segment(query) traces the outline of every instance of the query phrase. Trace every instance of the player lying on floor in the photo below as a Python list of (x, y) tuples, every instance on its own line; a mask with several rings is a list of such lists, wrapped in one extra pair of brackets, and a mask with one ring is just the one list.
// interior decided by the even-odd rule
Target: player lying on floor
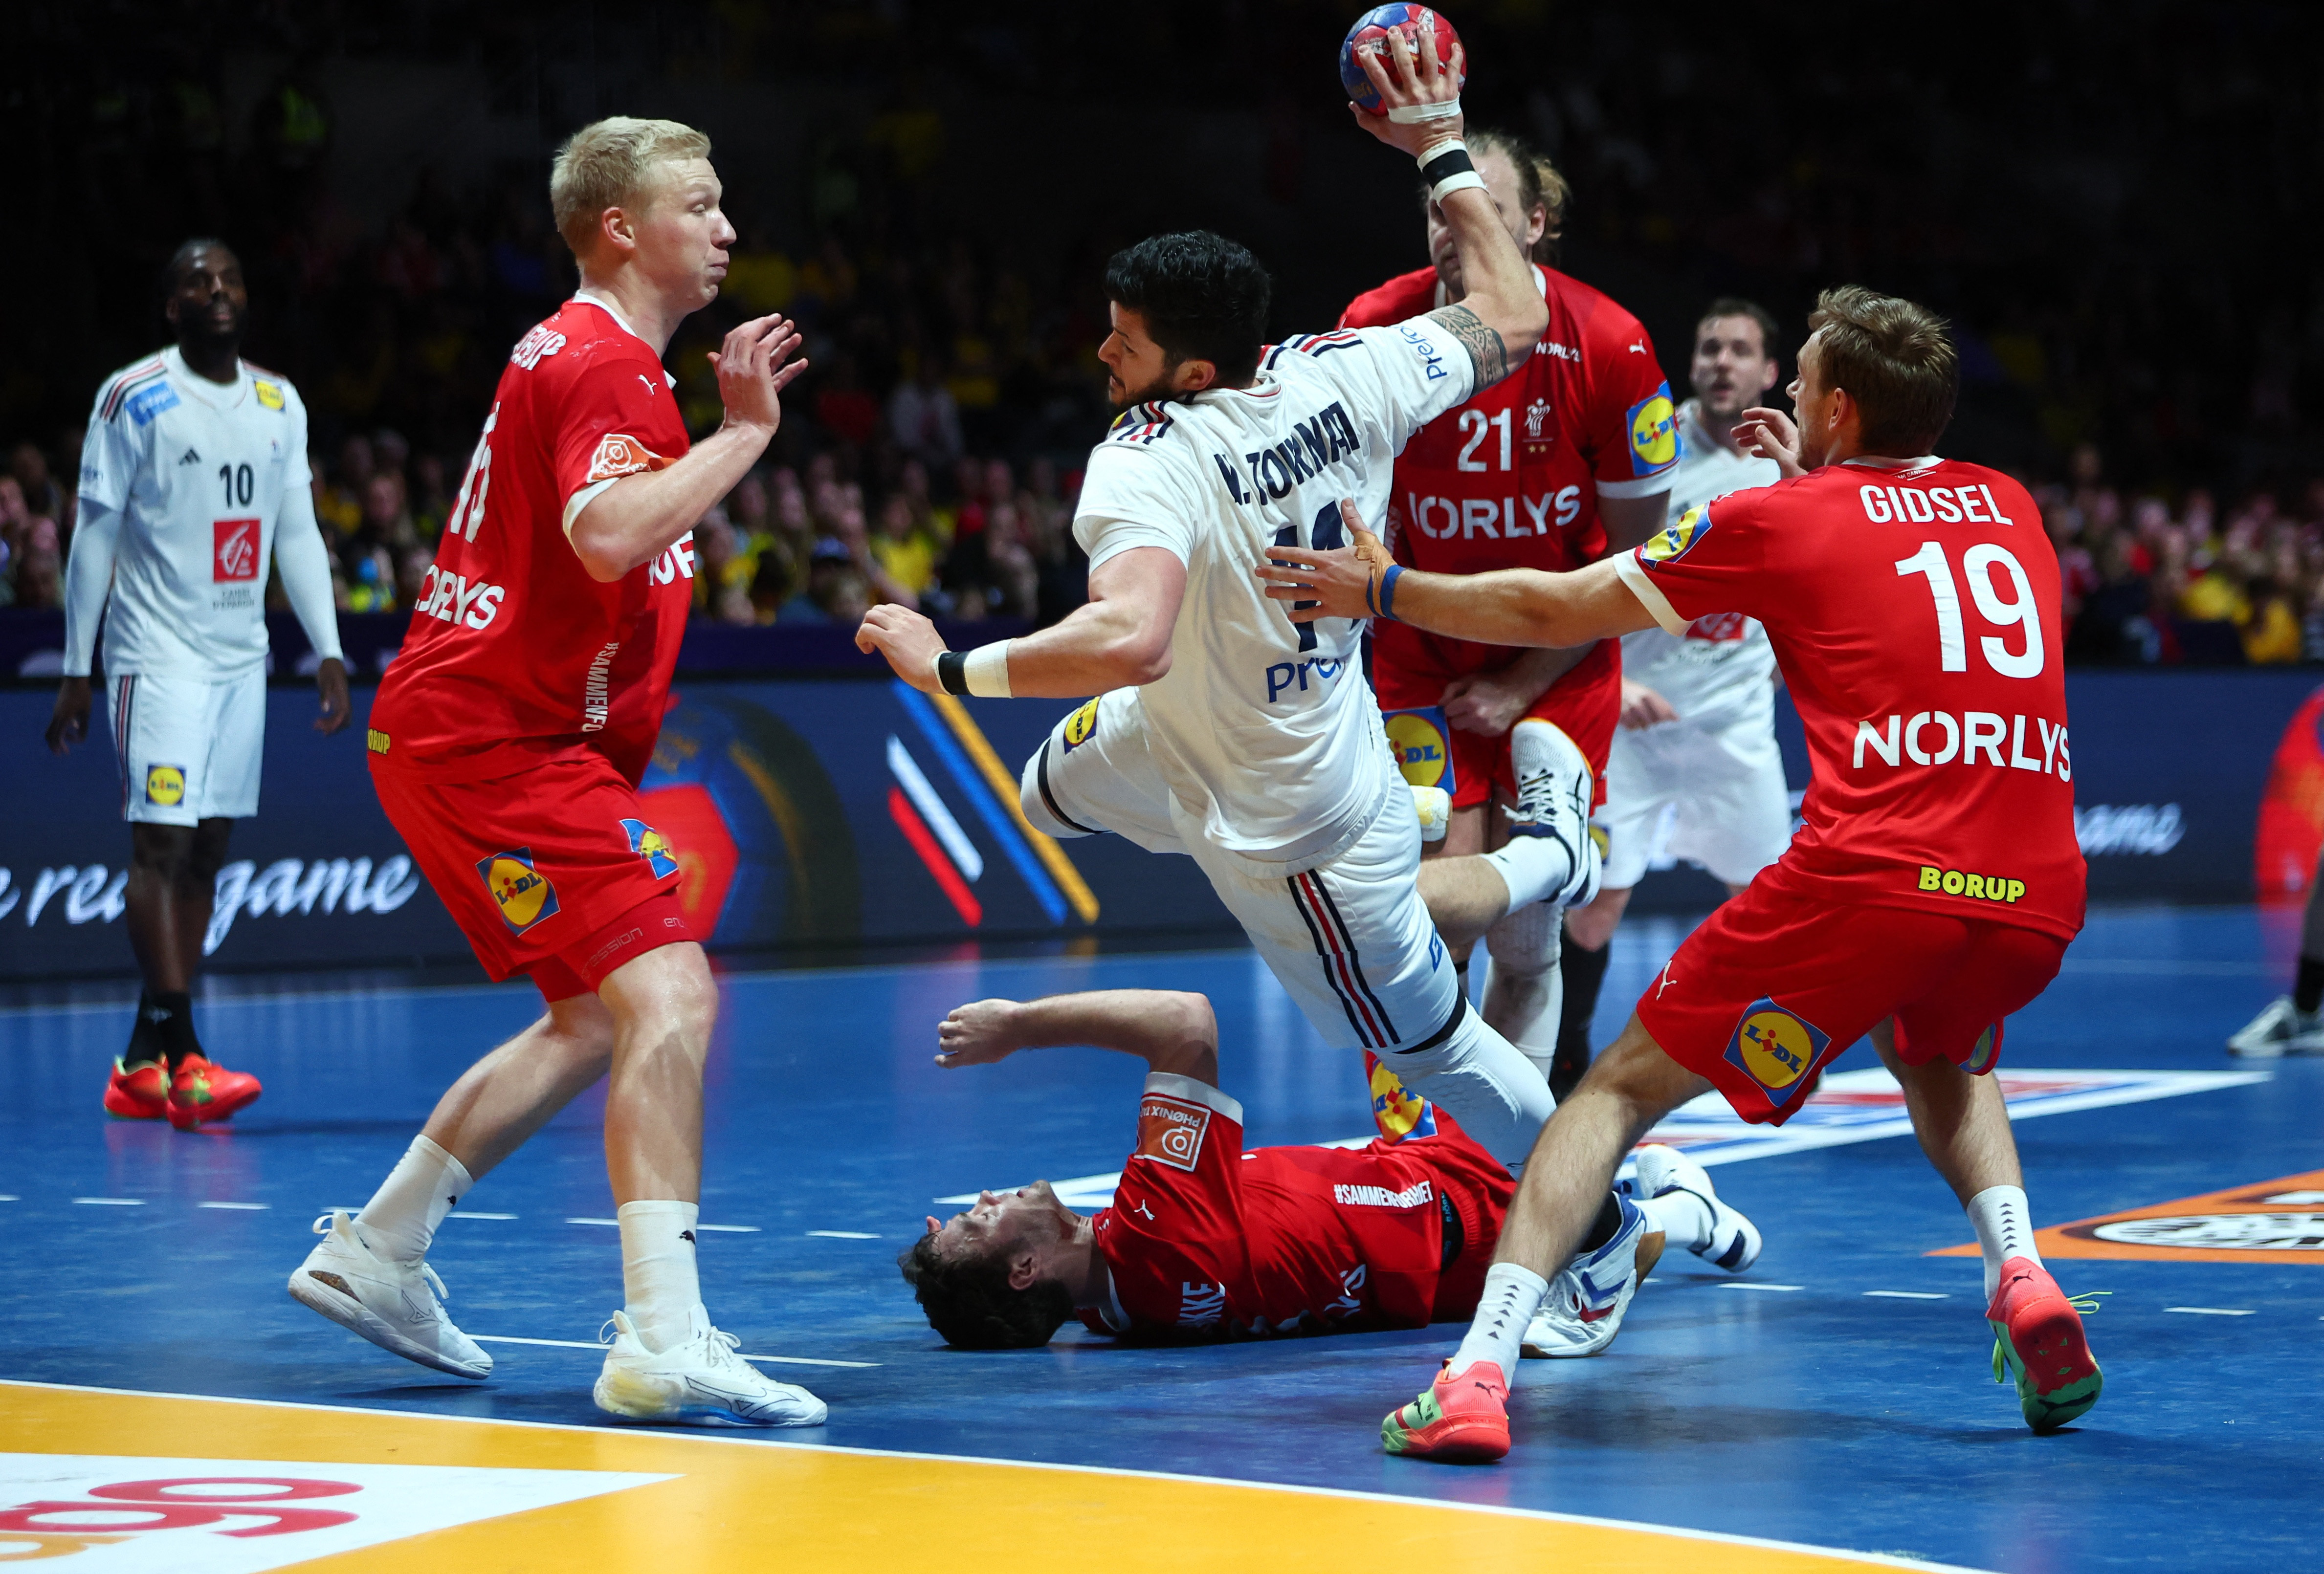
[[(1022, 1048), (1092, 1045), (1138, 1055), (1148, 1063), (1135, 1140), (1111, 1207), (1088, 1219), (1064, 1206), (1047, 1182), (981, 1196), (975, 1206), (928, 1229), (898, 1262), (934, 1328), (954, 1347), (980, 1349), (1039, 1347), (1071, 1316), (1100, 1332), (1152, 1340), (1193, 1340), (1407, 1328), (1474, 1313), (1514, 1185), (1504, 1166), (1443, 1113), (1406, 1092), (1383, 1065), (1373, 1068), (1385, 1128), (1406, 1135), (1353, 1148), (1292, 1145), (1243, 1152), (1241, 1106), (1218, 1087), (1217, 1024), (1202, 994), (1123, 990), (963, 1005), (941, 1024), (937, 1063), (949, 1069), (995, 1063)], [(1702, 1167), (1666, 1146), (1641, 1150), (1632, 1196), (1612, 1192), (1521, 1338), (1525, 1355), (1587, 1357), (1610, 1345), (1636, 1285), (1670, 1242), (1738, 1271), (1756, 1257), (1760, 1241), (1748, 1220), (1718, 1198)]]

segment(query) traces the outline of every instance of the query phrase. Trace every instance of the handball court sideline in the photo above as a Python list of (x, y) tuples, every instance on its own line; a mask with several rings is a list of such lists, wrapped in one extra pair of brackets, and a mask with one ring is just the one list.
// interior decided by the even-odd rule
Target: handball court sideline
[[(1603, 1357), (1524, 1365), (1511, 1406), (1517, 1449), (1499, 1467), (1455, 1468), (1383, 1456), (1378, 1422), (1423, 1385), (1460, 1328), (1186, 1349), (1118, 1349), (1069, 1324), (1045, 1352), (950, 1352), (924, 1324), (891, 1262), (922, 1224), (977, 1189), (1049, 1177), (1076, 1206), (1101, 1207), (1133, 1135), (1139, 1070), (1125, 1056), (1053, 1050), (957, 1073), (930, 1064), (936, 1020), (964, 999), (1112, 986), (1202, 988), (1219, 1007), (1223, 1086), (1245, 1103), (1253, 1144), (1360, 1137), (1370, 1125), (1358, 1057), (1324, 1049), (1253, 954), (1240, 951), (941, 962), (732, 975), (708, 1085), (704, 1285), (746, 1353), (830, 1402), (825, 1428), (770, 1436), (614, 1428), (590, 1405), (597, 1331), (622, 1290), (593, 1095), (463, 1198), (431, 1251), (456, 1319), (498, 1363), (486, 1385), (441, 1380), (313, 1317), (283, 1293), (318, 1212), (359, 1204), (458, 1070), (538, 1008), (529, 986), (424, 989), (307, 976), (209, 982), (205, 1036), (268, 1091), (228, 1128), (190, 1134), (103, 1119), (95, 1096), (124, 1016), (106, 990), (65, 1004), (0, 999), (0, 1061), (15, 1073), (0, 1117), (0, 1214), (16, 1268), (0, 1334), (0, 1558), (74, 1569), (1826, 1569), (1935, 1566), (2038, 1574), (2149, 1569), (2313, 1568), (2324, 1416), (2304, 1393), (2324, 1344), (2324, 1061), (2233, 1063), (2218, 1046), (2288, 976), (2291, 931), (2251, 908), (2098, 912), (2052, 990), (2010, 1025), (2004, 1063), (2036, 1215), (2048, 1260), (2070, 1294), (2105, 1291), (2089, 1332), (2108, 1384), (2083, 1424), (2034, 1438), (1992, 1374), (1977, 1260), (1965, 1219), (1904, 1133), (1893, 1085), (1858, 1046), (1777, 1142), (1708, 1114), (1670, 1127), (1766, 1234), (1765, 1256), (1738, 1280), (1679, 1253), (1665, 1258)], [(1603, 1044), (1683, 927), (1657, 920), (1623, 929), (1597, 1028)]]

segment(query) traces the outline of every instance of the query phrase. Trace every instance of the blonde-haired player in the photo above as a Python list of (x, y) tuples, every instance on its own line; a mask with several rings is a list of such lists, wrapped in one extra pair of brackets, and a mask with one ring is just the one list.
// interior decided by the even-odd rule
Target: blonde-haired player
[(804, 1389), (770, 1381), (738, 1357), (701, 1305), (696, 1261), (704, 1061), (717, 1008), (717, 986), (676, 901), (678, 861), (646, 817), (635, 789), (655, 745), (690, 598), (692, 525), (755, 464), (780, 422), (779, 392), (802, 369), (791, 325), (774, 315), (742, 324), (712, 358), (726, 414), (717, 433), (690, 447), (660, 357), (678, 323), (715, 299), (733, 236), (705, 135), (671, 122), (615, 117), (582, 129), (558, 154), (549, 187), (557, 224), (580, 265), (580, 291), (514, 345), (401, 654), (374, 706), (369, 755), (383, 805), (493, 978), (529, 972), (547, 1004), (540, 1019), (473, 1066), (441, 1100), (420, 1135), (356, 1220), (337, 1212), (317, 1225), (325, 1238), (290, 1281), (293, 1297), (388, 1349), (456, 1376), (486, 1376), (492, 1360), (444, 1317), (423, 1254), (451, 1204), (576, 1095), (607, 1074), (606, 1165), (618, 1208), (625, 1300), (594, 1396), (602, 1410), (649, 1422), (819, 1425), (825, 1406)]

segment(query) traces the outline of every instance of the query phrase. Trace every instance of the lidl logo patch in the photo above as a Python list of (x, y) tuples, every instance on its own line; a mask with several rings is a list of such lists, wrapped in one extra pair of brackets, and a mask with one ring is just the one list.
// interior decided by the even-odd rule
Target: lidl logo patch
[[(2315, 1171), (2038, 1229), (2034, 1240), (2043, 1257), (2130, 1260), (2301, 1265), (2324, 1267), (2324, 1171)], [(1971, 1243), (1929, 1255), (1976, 1256), (1979, 1247)]]
[(1674, 464), (1678, 456), (1678, 438), (1675, 423), (1675, 410), (1665, 381), (1654, 394), (1629, 408), (1628, 414), (1628, 437), (1635, 476), (1646, 476)]
[(1827, 1035), (1769, 999), (1762, 998), (1745, 1011), (1724, 1056), (1767, 1091), (1771, 1104), (1784, 1104), (1800, 1085), (1831, 1042)]
[(1433, 1104), (1405, 1088), (1392, 1069), (1368, 1051), (1366, 1057), (1374, 1119), (1380, 1135), (1388, 1141), (1399, 1142), (1410, 1137), (1434, 1136), (1439, 1130)]
[(149, 766), (144, 783), (144, 796), (147, 803), (161, 806), (174, 806), (181, 803), (185, 796), (186, 783), (184, 769), (177, 766), (156, 764)]
[(1385, 731), (1399, 768), (1410, 785), (1439, 787), (1449, 793), (1456, 789), (1449, 737), (1449, 724), (1441, 706), (1388, 712), (1384, 718)]
[(1087, 741), (1096, 730), (1100, 700), (1094, 697), (1080, 707), (1068, 718), (1064, 730), (1064, 746), (1067, 752)]
[(476, 867), (503, 918), (514, 932), (521, 933), (559, 910), (553, 884), (535, 869), (530, 847), (512, 850), (480, 861)]
[(654, 877), (659, 879), (678, 873), (680, 867), (673, 848), (663, 834), (640, 820), (624, 818), (621, 823), (629, 839), (631, 850), (646, 860)]
[(1676, 521), (1654, 533), (1638, 549), (1640, 557), (1649, 564), (1674, 561), (1684, 556), (1710, 528), (1705, 509), (1699, 506), (1689, 511)]
[(254, 391), (260, 404), (267, 409), (279, 411), (285, 409), (285, 399), (280, 384), (256, 378), (254, 382)]

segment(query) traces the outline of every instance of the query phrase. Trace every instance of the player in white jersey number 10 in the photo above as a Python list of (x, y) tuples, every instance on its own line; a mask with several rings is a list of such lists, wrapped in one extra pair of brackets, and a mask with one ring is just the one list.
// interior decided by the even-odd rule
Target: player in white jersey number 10
[[(1115, 255), (1107, 271), (1112, 331), (1101, 350), (1121, 416), (1091, 457), (1074, 527), (1091, 559), (1090, 603), (1047, 631), (955, 654), (920, 615), (886, 605), (868, 613), (858, 640), (924, 691), (998, 696), (1100, 695), (1061, 723), (1023, 770), (1021, 801), (1029, 822), (1053, 836), (1117, 833), (1150, 851), (1191, 855), (1325, 1042), (1374, 1052), (1406, 1087), (1442, 1106), (1487, 1150), (1515, 1170), (1554, 1102), (1539, 1071), (1468, 1007), (1416, 885), (1420, 847), (1412, 796), (1387, 748), (1378, 705), (1360, 669), (1360, 618), (1293, 623), (1253, 575), (1274, 548), (1341, 543), (1342, 500), (1384, 509), (1397, 455), (1425, 423), (1525, 364), (1547, 319), (1531, 274), (1462, 149), (1453, 74), (1427, 48), (1416, 62), (1392, 34), (1392, 56), (1368, 62), (1393, 113), (1365, 126), (1418, 161), (1455, 234), (1470, 289), (1463, 300), (1400, 323), (1262, 344), (1270, 283), (1245, 249), (1207, 232), (1156, 236)], [(1637, 1215), (1609, 1197), (1593, 1247), (1611, 1243)]]
[(77, 529), (68, 562), (64, 677), (45, 737), (60, 755), (87, 736), (93, 647), (102, 616), (105, 673), (132, 851), (123, 892), (128, 928), (145, 985), (128, 1047), (115, 1063), (103, 1106), (119, 1118), (166, 1118), (181, 1129), (227, 1118), (259, 1095), (258, 1080), (211, 1063), (193, 1032), (189, 992), (210, 925), (215, 882), (235, 819), (256, 813), (263, 732), (268, 640), (263, 612), (270, 557), (319, 662), (320, 732), (345, 728), (351, 708), (336, 626), (328, 558), (312, 509), (305, 409), (289, 381), (239, 358), (249, 304), (237, 258), (224, 244), (205, 238), (182, 244), (170, 263), (165, 311), (177, 344), (115, 373), (99, 390), (83, 443)]

